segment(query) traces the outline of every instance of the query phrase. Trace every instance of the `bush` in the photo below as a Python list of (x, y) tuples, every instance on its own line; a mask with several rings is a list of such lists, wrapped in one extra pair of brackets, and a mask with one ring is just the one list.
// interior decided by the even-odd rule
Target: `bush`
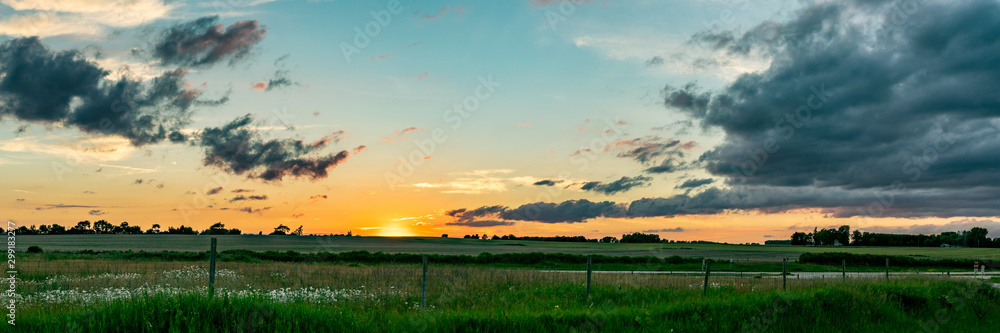
[(27, 250), (28, 253), (42, 253), (43, 251), (40, 247), (36, 246), (30, 246)]

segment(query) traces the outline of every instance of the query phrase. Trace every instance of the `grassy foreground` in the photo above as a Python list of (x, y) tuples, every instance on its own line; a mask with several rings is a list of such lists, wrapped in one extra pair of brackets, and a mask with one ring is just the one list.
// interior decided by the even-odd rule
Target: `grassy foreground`
[(476, 285), (476, 293), (471, 290), (434, 295), (433, 307), (423, 314), (418, 310), (419, 294), (396, 294), (325, 304), (298, 301), (282, 303), (269, 298), (232, 296), (209, 298), (203, 294), (150, 295), (83, 306), (65, 305), (19, 309), (17, 332), (314, 332), (374, 331), (379, 332), (561, 332), (584, 331), (713, 332), (878, 332), (895, 331), (918, 332), (997, 332), (1000, 324), (1000, 291), (988, 284), (934, 279), (908, 279), (890, 282), (850, 281), (789, 290), (746, 290), (723, 286), (711, 288), (705, 297), (698, 288), (676, 289), (645, 288), (641, 286), (596, 285), (589, 300), (584, 299), (579, 285), (574, 283), (546, 284), (492, 281)]

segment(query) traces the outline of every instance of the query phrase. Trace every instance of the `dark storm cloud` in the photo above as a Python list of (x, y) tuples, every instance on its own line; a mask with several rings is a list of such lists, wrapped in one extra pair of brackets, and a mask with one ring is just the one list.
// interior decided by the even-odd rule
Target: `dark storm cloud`
[(651, 233), (672, 232), (682, 232), (687, 231), (683, 228), (681, 227), (678, 227), (674, 228), (670, 228), (654, 229), (641, 231), (644, 233)]
[(607, 145), (604, 151), (617, 151), (617, 156), (632, 159), (644, 165), (653, 165), (643, 171), (650, 173), (668, 173), (691, 168), (692, 165), (684, 160), (684, 151), (692, 149), (696, 144), (692, 141), (684, 142), (674, 139), (665, 139), (658, 136), (650, 136), (648, 137), (631, 139), (629, 140), (620, 140)]
[(308, 156), (324, 148), (331, 141), (328, 137), (309, 144), (297, 139), (277, 139), (265, 140), (261, 138), (259, 133), (248, 128), (253, 119), (250, 114), (236, 119), (221, 127), (205, 128), (200, 137), (198, 144), (205, 148), (204, 165), (217, 167), (231, 173), (268, 181), (278, 181), (288, 176), (309, 178), (313, 180), (325, 178), (328, 174), (327, 170), (335, 167), (346, 159), (349, 155), (347, 151), (313, 157)]
[(100, 210), (90, 210), (88, 213), (89, 215), (98, 216), (104, 215), (108, 213), (107, 212)]
[(151, 54), (164, 65), (174, 65), (194, 67), (210, 66), (216, 63), (227, 61), (232, 64), (249, 56), (253, 47), (263, 40), (266, 30), (260, 27), (256, 20), (238, 21), (226, 27), (218, 22), (219, 16), (211, 16), (201, 18), (172, 27), (160, 33), (159, 37), (154, 43)]
[(659, 156), (668, 155), (676, 151), (675, 147), (681, 143), (680, 140), (668, 139), (663, 139), (655, 136), (646, 138), (637, 138), (629, 140), (623, 140), (617, 141), (608, 145), (607, 150), (616, 150), (620, 152), (616, 156), (627, 158), (631, 158), (641, 163), (649, 163)]
[(644, 169), (645, 172), (652, 173), (670, 173), (691, 168), (688, 163), (680, 158), (671, 156), (664, 159), (657, 165)]
[(533, 221), (545, 223), (574, 223), (598, 217), (621, 217), (625, 215), (625, 211), (624, 207), (613, 202), (608, 201), (594, 202), (584, 199), (578, 200), (569, 200), (558, 204), (541, 202), (526, 204), (513, 209), (505, 209), (499, 216), (506, 220), (512, 220)]
[(539, 202), (522, 205), (516, 208), (509, 208), (501, 205), (485, 206), (470, 210), (464, 208), (447, 211), (446, 215), (455, 217), (457, 225), (464, 225), (471, 222), (484, 220), (523, 221), (530, 221), (546, 223), (575, 223), (598, 217), (626, 217), (626, 209), (624, 205), (620, 205), (610, 201), (592, 202), (585, 199), (571, 200), (560, 203), (551, 203)]
[(562, 180), (554, 180), (544, 179), (546, 180), (541, 180), (536, 182), (531, 185), (535, 186), (553, 186), (560, 183), (565, 182)]
[(635, 187), (649, 186), (649, 182), (653, 178), (642, 176), (637, 176), (635, 177), (623, 177), (615, 181), (608, 183), (597, 182), (597, 181), (585, 183), (580, 189), (587, 191), (595, 192), (607, 195), (612, 195), (621, 192), (625, 192)]
[[(703, 91), (694, 85), (664, 88), (664, 105), (692, 116), (707, 128), (719, 128), (725, 132), (725, 142), (700, 156), (699, 161), (711, 174), (728, 178), (729, 185), (766, 186), (787, 204), (769, 199), (754, 203), (738, 201), (728, 208), (825, 207), (838, 216), (856, 215), (853, 211), (877, 201), (884, 216), (994, 216), (998, 211), (977, 200), (996, 201), (986, 195), (1000, 189), (1000, 118), (1000, 65), (1000, 3), (980, 0), (951, 3), (933, 1), (907, 2), (905, 11), (890, 1), (823, 2), (806, 7), (787, 23), (765, 22), (741, 34), (722, 31), (693, 35), (692, 42), (736, 56), (759, 54), (771, 59), (770, 67), (763, 71), (744, 74), (720, 90)], [(872, 189), (886, 190), (892, 185), (892, 200), (876, 201)], [(727, 206), (678, 206), (674, 211), (704, 211)], [(876, 13), (876, 19), (853, 20), (848, 16), (863, 12)], [(809, 191), (808, 201), (782, 194)], [(707, 198), (707, 191), (690, 199)]]
[(262, 213), (271, 209), (271, 207), (267, 207), (256, 209), (251, 208), (253, 207), (243, 207), (235, 210), (238, 211), (253, 214), (262, 214)]
[(460, 221), (445, 223), (445, 225), (457, 226), (476, 227), (482, 227), (505, 226), (509, 226), (514, 224), (514, 222), (505, 221), (489, 220), (478, 220), (476, 221), (472, 221), (462, 222)]
[(450, 216), (455, 218), (454, 225), (466, 225), (475, 222), (481, 218), (487, 217), (493, 219), (498, 219), (500, 213), (507, 208), (503, 206), (498, 205), (494, 206), (485, 206), (470, 210), (464, 208), (447, 211), (446, 215)]
[(250, 189), (235, 189), (229, 192), (234, 193), (246, 193), (253, 192), (256, 190)]
[(199, 90), (183, 88), (185, 71), (181, 69), (168, 71), (146, 83), (126, 77), (108, 78), (109, 72), (88, 61), (80, 50), (52, 51), (36, 37), (11, 39), (0, 43), (0, 117), (36, 123), (74, 127), (88, 133), (122, 136), (136, 146), (160, 142), (168, 138), (180, 139), (179, 129), (188, 123), (191, 115), (190, 107), (198, 101)]
[(47, 210), (52, 209), (73, 208), (100, 208), (99, 206), (77, 205), (55, 204), (47, 204), (40, 207), (36, 207), (35, 210)]
[(714, 182), (714, 180), (710, 178), (704, 179), (690, 179), (685, 181), (681, 184), (674, 188), (694, 188), (710, 184)]
[(247, 196), (239, 195), (237, 196), (232, 198), (228, 201), (231, 202), (249, 200), (266, 200), (269, 198), (265, 195), (255, 195)]

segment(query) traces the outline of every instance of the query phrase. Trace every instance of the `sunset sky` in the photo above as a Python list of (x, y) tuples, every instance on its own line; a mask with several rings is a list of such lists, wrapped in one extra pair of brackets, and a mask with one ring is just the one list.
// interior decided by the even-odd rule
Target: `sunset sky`
[(657, 233), (666, 239), (753, 242), (787, 238), (792, 232), (847, 225), (866, 231), (934, 233), (984, 227), (1000, 238), (1000, 233), (1000, 59), (1000, 4), (996, 1), (760, 1), (696, 0), (674, 1), (522, 1), (126, 0), (0, 0), (0, 199), (5, 217), (21, 225), (56, 224), (71, 226), (82, 220), (204, 228), (218, 221), (247, 233), (268, 232), (280, 223), (310, 233), (347, 233), (386, 236), (490, 234), (616, 236), (633, 232)]

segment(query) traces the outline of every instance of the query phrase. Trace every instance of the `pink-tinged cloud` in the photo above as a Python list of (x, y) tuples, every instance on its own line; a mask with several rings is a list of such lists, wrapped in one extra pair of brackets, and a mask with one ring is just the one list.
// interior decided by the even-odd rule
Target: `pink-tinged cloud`
[(428, 76), (429, 74), (429, 72), (426, 72), (422, 74), (418, 76), (417, 75), (417, 80), (420, 80)]
[(532, 123), (528, 122), (524, 122), (526, 123), (518, 123), (517, 127), (528, 127), (532, 126)]
[(267, 88), (267, 83), (265, 82), (257, 82), (251, 87), (255, 90), (266, 90)]
[(400, 135), (403, 135), (409, 132), (418, 131), (423, 131), (423, 128), (411, 127), (409, 127), (402, 130), (398, 130), (393, 133), (398, 136)]
[(353, 149), (353, 154), (357, 154), (366, 149), (368, 147), (365, 145), (361, 145)]

